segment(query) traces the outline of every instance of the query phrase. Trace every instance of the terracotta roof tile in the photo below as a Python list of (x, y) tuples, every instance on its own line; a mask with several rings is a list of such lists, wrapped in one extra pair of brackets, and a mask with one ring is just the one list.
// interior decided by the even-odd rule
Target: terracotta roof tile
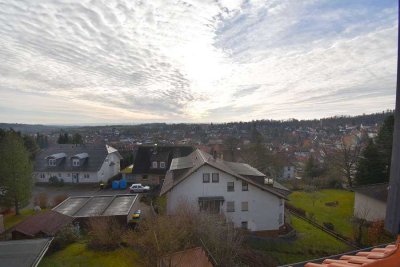
[(400, 266), (400, 236), (396, 244), (397, 245), (388, 245), (383, 248), (375, 248), (370, 251), (365, 251), (356, 253), (356, 255), (344, 255), (339, 258), (341, 259), (326, 259), (319, 263), (312, 263), (310, 262), (304, 265), (306, 267), (391, 267)]

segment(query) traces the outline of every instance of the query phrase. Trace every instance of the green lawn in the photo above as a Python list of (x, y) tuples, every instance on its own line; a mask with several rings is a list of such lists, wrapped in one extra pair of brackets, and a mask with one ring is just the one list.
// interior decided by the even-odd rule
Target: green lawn
[(47, 256), (45, 256), (39, 265), (41, 267), (65, 267), (69, 266), (80, 267), (80, 266), (85, 267), (97, 266), (102, 267), (110, 266), (121, 267), (139, 267), (143, 266), (139, 262), (139, 255), (135, 251), (130, 248), (122, 248), (112, 251), (95, 251), (87, 249), (86, 243), (82, 242), (74, 243), (68, 246), (64, 249)]
[(27, 210), (22, 210), (20, 211), (20, 215), (9, 214), (5, 215), (4, 219), (4, 223), (5, 229), (7, 229), (19, 223), (28, 217), (34, 215), (35, 213), (36, 212), (32, 209), (25, 209)]
[(286, 264), (304, 261), (341, 253), (352, 250), (352, 249), (345, 244), (335, 239), (331, 236), (316, 228), (304, 221), (293, 216), (291, 218), (293, 227), (297, 230), (297, 238), (293, 241), (283, 241), (279, 240), (275, 241), (265, 241), (263, 240), (251, 242), (252, 247), (263, 251), (278, 260), (279, 264)]
[[(353, 227), (351, 223), (351, 217), (353, 216), (354, 198), (354, 193), (345, 190), (329, 189), (317, 191), (317, 198), (315, 202), (315, 206), (313, 205), (312, 194), (301, 191), (293, 192), (289, 197), (291, 205), (304, 209), (308, 213), (314, 213), (316, 221), (321, 224), (324, 222), (331, 222), (334, 226), (334, 230), (341, 234), (350, 238), (353, 236)], [(337, 201), (340, 203), (335, 207), (330, 207), (325, 205), (326, 202), (332, 202)]]

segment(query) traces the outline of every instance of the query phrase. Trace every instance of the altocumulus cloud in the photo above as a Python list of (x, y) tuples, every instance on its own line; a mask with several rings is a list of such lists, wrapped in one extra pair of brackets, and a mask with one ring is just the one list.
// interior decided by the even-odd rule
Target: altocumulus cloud
[(110, 0), (104, 1), (61, 1), (0, 0), (0, 122), (67, 123), (127, 123), (148, 121), (189, 122), (225, 121), (270, 118), (311, 118), (335, 115), (375, 112), (394, 107), (396, 61), (397, 9), (395, 0), (359, 0), (345, 1), (315, 0), (293, 1), (288, 0), (252, 1), (227, 0), (209, 1), (204, 0), (176, 1), (157, 0), (147, 1)]

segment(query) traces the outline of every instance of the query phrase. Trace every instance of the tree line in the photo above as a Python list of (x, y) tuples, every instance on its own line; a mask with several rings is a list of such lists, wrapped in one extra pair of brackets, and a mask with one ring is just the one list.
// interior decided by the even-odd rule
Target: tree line
[(339, 148), (333, 152), (325, 150), (326, 155), (325, 162), (322, 164), (316, 161), (312, 155), (305, 163), (304, 172), (304, 177), (309, 180), (322, 176), (338, 176), (342, 177), (349, 187), (370, 184), (389, 182), (392, 148), (394, 125), (394, 115), (392, 114), (386, 117), (376, 137), (363, 140), (359, 139), (355, 142), (347, 142), (344, 136), (341, 140)]

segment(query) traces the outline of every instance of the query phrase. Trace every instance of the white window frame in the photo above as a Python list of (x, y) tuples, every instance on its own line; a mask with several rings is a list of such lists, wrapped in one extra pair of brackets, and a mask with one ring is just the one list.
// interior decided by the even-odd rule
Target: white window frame
[(233, 201), (227, 201), (226, 204), (227, 202), (226, 207), (226, 211), (229, 212), (235, 212), (235, 202)]
[(158, 168), (158, 164), (157, 161), (153, 161), (152, 164), (152, 168)]
[(78, 159), (72, 159), (72, 166), (76, 167), (80, 166), (80, 160)]
[(165, 168), (166, 166), (165, 162), (160, 162), (160, 168)]
[(49, 159), (48, 161), (48, 165), (51, 166), (56, 166), (56, 159)]

